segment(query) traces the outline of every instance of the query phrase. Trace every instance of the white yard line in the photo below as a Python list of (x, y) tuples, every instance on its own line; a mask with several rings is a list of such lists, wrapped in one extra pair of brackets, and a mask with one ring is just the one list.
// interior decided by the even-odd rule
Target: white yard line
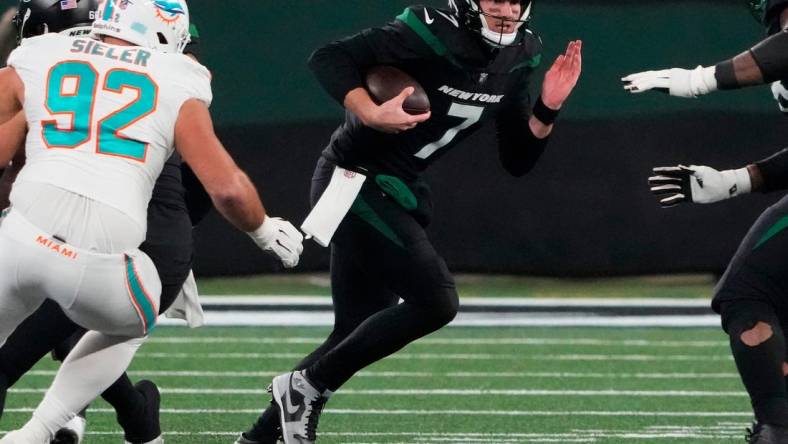
[[(337, 392), (337, 396), (454, 396), (458, 397), (473, 396), (507, 396), (528, 397), (535, 396), (539, 397), (548, 396), (597, 397), (644, 397), (648, 398), (663, 397), (695, 398), (702, 397), (747, 397), (746, 391), (696, 391), (674, 390), (558, 390), (536, 389), (343, 389)], [(159, 388), (161, 393), (167, 395), (219, 395), (252, 396), (257, 397), (268, 393), (266, 389), (232, 388), (169, 388), (160, 384)], [(10, 393), (44, 393), (47, 388), (11, 388)]]
[[(524, 338), (504, 337), (502, 338), (426, 338), (418, 340), (413, 344), (432, 345), (489, 345), (494, 346), (515, 345), (549, 346), (556, 345), (579, 346), (631, 346), (677, 348), (690, 348), (729, 347), (726, 340), (650, 340), (628, 339), (614, 340), (606, 339), (564, 338)], [(230, 343), (239, 344), (302, 344), (317, 345), (325, 341), (325, 337), (284, 337), (280, 338), (247, 336), (243, 337), (228, 337), (206, 336), (195, 337), (181, 336), (154, 336), (147, 341), (148, 343), (163, 344), (226, 344)]]
[[(752, 412), (743, 411), (739, 412), (661, 411), (562, 411), (494, 410), (452, 410), (374, 409), (370, 410), (362, 409), (329, 409), (323, 411), (328, 414), (343, 415), (371, 415), (375, 416), (402, 415), (453, 416), (457, 415), (472, 416), (491, 416), (544, 417), (555, 416), (616, 417), (642, 417), (713, 418), (740, 418), (747, 419), (752, 417)], [(182, 415), (231, 414), (260, 414), (260, 408), (246, 409), (178, 409), (164, 408), (160, 411), (165, 414)], [(32, 413), (35, 408), (5, 408), (4, 413)], [(91, 413), (102, 414), (115, 414), (115, 410), (98, 408), (89, 410)]]
[[(710, 307), (710, 300), (702, 298), (559, 298), (489, 297), (460, 297), (460, 304), (470, 306), (485, 306), (508, 307), (512, 306), (539, 307), (555, 306), (562, 307), (585, 307), (589, 306), (604, 307), (656, 307), (660, 308), (669, 307)], [(201, 295), (200, 299), (203, 305), (246, 305), (251, 306), (268, 305), (331, 305), (331, 296), (276, 295), (237, 295), (229, 296)]]
[[(725, 355), (700, 356), (696, 355), (658, 355), (636, 354), (568, 354), (531, 355), (525, 354), (452, 353), (406, 353), (393, 354), (385, 359), (398, 360), (477, 360), (481, 361), (500, 360), (516, 360), (561, 361), (622, 361), (645, 362), (653, 361), (696, 362), (724, 362), (731, 361), (732, 357)], [(251, 353), (247, 352), (227, 353), (210, 353), (150, 352), (144, 351), (136, 354), (136, 358), (165, 359), (297, 359), (303, 358), (303, 353), (293, 353), (289, 352), (277, 353)]]
[[(626, 373), (563, 372), (431, 372), (363, 371), (354, 376), (364, 378), (378, 378), (382, 379), (393, 378), (533, 378), (558, 379), (700, 379), (738, 379), (739, 375), (735, 373)], [(192, 377), (215, 378), (249, 378), (272, 377), (281, 374), (281, 369), (266, 371), (171, 371), (135, 370), (128, 372), (132, 377)], [(30, 376), (40, 376), (53, 377), (57, 372), (53, 370), (32, 370), (25, 375)]]
[[(449, 326), (472, 326), (476, 327), (507, 326), (622, 327), (719, 327), (720, 321), (718, 315), (632, 316), (591, 316), (587, 313), (460, 313)], [(206, 326), (332, 326), (334, 322), (333, 312), (327, 311), (216, 311), (206, 310), (205, 316)], [(159, 325), (184, 326), (184, 322), (180, 320), (160, 318)]]
[[(571, 433), (455, 433), (419, 432), (320, 432), (320, 436), (331, 437), (372, 439), (379, 438), (395, 438), (410, 439), (401, 443), (405, 444), (412, 444), (416, 438), (417, 442), (483, 443), (526, 443), (549, 442), (574, 443), (593, 443), (605, 438), (640, 439), (658, 439), (677, 438), (701, 440), (741, 440), (741, 434), (737, 435), (719, 434), (711, 430), (705, 433), (689, 431), (683, 432), (658, 433), (631, 432), (615, 430), (578, 430)], [(213, 436), (223, 436), (234, 437), (238, 435), (239, 431), (166, 431), (164, 436), (192, 436), (196, 437)], [(89, 430), (86, 436), (121, 436), (117, 431), (101, 431)], [(354, 439), (355, 444), (377, 444), (376, 441), (359, 441)], [(394, 444), (390, 441), (385, 443)]]

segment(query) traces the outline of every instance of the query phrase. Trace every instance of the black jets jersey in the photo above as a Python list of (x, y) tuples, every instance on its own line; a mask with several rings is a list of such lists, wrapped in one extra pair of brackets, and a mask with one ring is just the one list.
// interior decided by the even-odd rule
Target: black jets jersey
[[(157, 180), (152, 194), (151, 201), (157, 204), (160, 204), (186, 211), (187, 207), (185, 199), (186, 190), (183, 184), (182, 177), (182, 159), (178, 153), (174, 152), (172, 156), (166, 162)], [(193, 23), (190, 28), (190, 32), (191, 40), (184, 50), (184, 54), (191, 54), (197, 59), (199, 55), (199, 33), (196, 26)]]
[(377, 65), (395, 66), (413, 76), (425, 89), (431, 104), (431, 118), (412, 129), (398, 134), (386, 134), (364, 126), (356, 116), (348, 111), (345, 123), (336, 130), (323, 154), (328, 159), (348, 168), (360, 167), (375, 172), (384, 172), (413, 180), (429, 165), (475, 131), (485, 122), (506, 115), (509, 122), (514, 116), (520, 130), (528, 127), (527, 120), (532, 110), (528, 90), (530, 77), (541, 59), (541, 40), (529, 30), (521, 31), (518, 44), (501, 48), (492, 48), (458, 22), (457, 18), (444, 10), (417, 6), (408, 8), (393, 22), (380, 28), (369, 29), (350, 37), (330, 44), (316, 51), (310, 59), (310, 66), (325, 89), (341, 104), (348, 92), (363, 85), (363, 75), (369, 67)]

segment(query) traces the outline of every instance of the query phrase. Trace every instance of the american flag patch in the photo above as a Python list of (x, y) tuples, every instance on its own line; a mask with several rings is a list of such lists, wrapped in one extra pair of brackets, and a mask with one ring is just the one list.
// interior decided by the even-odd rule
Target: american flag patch
[(78, 7), (77, 0), (60, 0), (60, 4), (61, 10), (67, 10), (74, 9)]

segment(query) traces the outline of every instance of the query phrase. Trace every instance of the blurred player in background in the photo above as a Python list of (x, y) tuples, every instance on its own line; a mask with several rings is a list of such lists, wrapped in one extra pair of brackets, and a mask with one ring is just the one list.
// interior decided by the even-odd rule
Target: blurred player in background
[[(152, 330), (158, 313), (161, 284), (151, 259), (137, 248), (145, 237), (147, 221), (145, 214), (154, 184), (174, 146), (194, 170), (220, 212), (238, 228), (248, 232), (261, 249), (273, 251), (288, 266), (296, 266), (301, 249), (301, 234), (287, 222), (267, 216), (254, 187), (216, 139), (207, 107), (211, 102), (210, 75), (205, 68), (180, 53), (189, 40), (189, 13), (184, 2), (106, 0), (101, 5), (90, 37), (72, 37), (51, 33), (26, 39), (9, 59), (10, 68), (0, 71), (0, 121), (8, 121), (23, 108), (27, 122), (26, 162), (11, 191), (11, 205), (0, 226), (0, 308), (0, 343), (4, 342), (17, 325), (47, 298), (55, 300), (72, 320), (92, 331), (85, 334), (64, 362), (50, 389), (26, 426), (3, 437), (1, 443), (49, 443), (59, 428), (122, 373), (144, 337)], [(6, 165), (14, 155), (16, 144), (8, 143), (0, 148), (0, 164)], [(0, 129), (4, 137), (22, 136), (15, 126), (3, 125)]]
[(5, 63), (9, 54), (17, 46), (17, 29), (14, 23), (14, 19), (16, 16), (17, 8), (13, 7), (7, 9), (0, 17), (0, 67), (6, 67)]
[[(750, 396), (756, 420), (753, 430), (748, 430), (747, 442), (761, 444), (788, 443), (788, 393), (786, 389), (788, 370), (785, 333), (788, 328), (788, 204), (787, 196), (762, 214), (748, 232), (715, 290), (712, 308), (721, 315), (723, 328), (730, 338), (730, 346), (741, 378)], [(773, 82), (772, 89), (781, 110), (786, 111), (788, 95), (780, 80), (788, 77), (788, 0), (751, 1), (752, 10), (765, 26), (769, 36), (748, 51), (711, 67), (699, 66), (691, 71), (678, 68), (633, 74), (623, 78), (626, 89), (634, 93), (656, 90), (680, 97), (694, 97), (721, 89), (731, 89)], [(649, 180), (651, 188), (663, 207), (671, 207), (683, 203), (711, 203), (756, 191), (765, 192), (788, 189), (788, 148), (768, 158), (737, 169), (721, 171), (705, 166), (674, 166), (654, 168), (654, 175)]]
[[(539, 98), (532, 100), (528, 89), (541, 56), (542, 42), (528, 27), (533, 2), (513, 0), (450, 0), (448, 9), (411, 6), (391, 24), (368, 30), (320, 48), (312, 56), (308, 64), (326, 91), (347, 109), (346, 122), (336, 130), (318, 162), (312, 182), (311, 200), (315, 206), (334, 177), (367, 177), (351, 207), (331, 241), (331, 273), (335, 326), (326, 341), (296, 366), (296, 371), (273, 378), (273, 402), (251, 429), (241, 435), (236, 444), (265, 444), (275, 442), (281, 430), (285, 444), (315, 442), (319, 415), (330, 394), (341, 387), (359, 370), (396, 352), (409, 343), (443, 327), (455, 317), (459, 303), (454, 281), (442, 257), (436, 252), (426, 234), (432, 206), (428, 186), (419, 176), (427, 167), (489, 121), (496, 123), (500, 158), (504, 168), (515, 177), (529, 172), (545, 149), (557, 114), (578, 80), (581, 69), (581, 41), (573, 41), (546, 73)], [(432, 112), (412, 116), (403, 110), (403, 102), (415, 90), (407, 88), (391, 101), (376, 105), (364, 87), (364, 73), (374, 65), (392, 65), (412, 75), (427, 92)]]
[[(148, 209), (148, 228), (145, 241), (139, 248), (151, 257), (163, 285), (159, 312), (167, 311), (179, 293), (191, 270), (193, 245), (191, 229), (204, 214), (205, 205), (187, 206), (187, 196), (202, 195), (204, 191), (198, 181), (191, 180), (186, 190), (182, 184), (182, 168), (189, 178), (192, 174), (175, 152), (166, 162), (156, 182)], [(57, 303), (47, 300), (37, 311), (21, 324), (0, 350), (0, 416), (3, 409), (3, 399), (8, 388), (14, 385), (35, 363), (52, 350), (55, 357), (61, 361), (86, 331), (67, 318)], [(125, 373), (101, 395), (116, 409), (119, 424), (123, 427), (126, 442), (133, 443), (161, 442), (161, 429), (159, 423), (159, 392), (152, 381), (140, 381), (135, 387)], [(18, 41), (48, 32), (56, 32), (71, 36), (85, 35), (90, 32), (99, 0), (77, 0), (74, 5), (65, 5), (59, 0), (32, 0), (20, 2), (18, 14), (15, 19)], [(24, 151), (20, 149), (13, 161), (0, 178), (0, 208), (7, 208), (12, 184), (24, 164)], [(84, 435), (85, 425), (84, 412), (80, 412), (65, 428), (58, 431), (53, 442), (60, 444), (79, 443)], [(183, 52), (191, 56), (198, 52), (199, 39), (192, 24), (191, 40)], [(24, 116), (14, 124), (26, 129)]]

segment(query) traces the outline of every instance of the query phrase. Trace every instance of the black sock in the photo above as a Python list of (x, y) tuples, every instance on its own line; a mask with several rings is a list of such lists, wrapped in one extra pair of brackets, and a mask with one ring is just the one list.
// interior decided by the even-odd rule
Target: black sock
[(2, 418), (4, 407), (6, 394), (8, 389), (8, 384), (6, 375), (4, 373), (0, 373), (0, 418)]
[(280, 432), (279, 431), (280, 421), (277, 409), (272, 403), (261, 415), (249, 431), (245, 432), (244, 436), (248, 439), (266, 444), (271, 443), (271, 444), (275, 443)]
[[(125, 372), (121, 377), (106, 390), (102, 394), (102, 398), (106, 400), (115, 410), (119, 421), (128, 418), (136, 418), (145, 406), (145, 401), (143, 395), (136, 390)], [(126, 430), (127, 433), (132, 431)]]
[(788, 426), (788, 401), (786, 393), (786, 380), (782, 370), (782, 365), (786, 358), (785, 341), (782, 329), (775, 323), (771, 321), (772, 336), (765, 341), (755, 346), (749, 346), (742, 341), (741, 334), (749, 328), (732, 329), (730, 339), (732, 352), (743, 383), (750, 396), (754, 412), (757, 420), (762, 423), (783, 426)]

